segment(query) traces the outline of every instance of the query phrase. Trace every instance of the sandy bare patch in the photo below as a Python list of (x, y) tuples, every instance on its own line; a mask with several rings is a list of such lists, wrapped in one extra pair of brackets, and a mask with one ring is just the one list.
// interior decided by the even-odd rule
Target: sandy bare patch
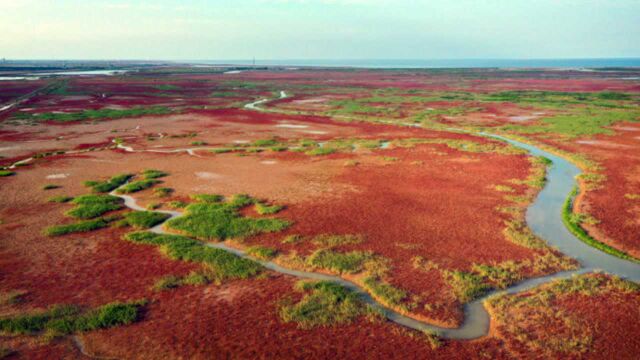
[(327, 131), (311, 130), (304, 130), (306, 131), (301, 131), (308, 134), (322, 135), (327, 134), (329, 133)]
[(575, 143), (586, 145), (590, 145), (603, 147), (608, 148), (631, 148), (631, 146), (626, 145), (613, 142), (609, 141), (593, 140), (580, 140)]
[(264, 160), (266, 161), (262, 161), (259, 163), (266, 165), (272, 165), (277, 164), (277, 161), (271, 160)]
[(218, 179), (222, 178), (223, 176), (219, 174), (210, 172), (196, 172), (195, 174), (197, 178), (209, 180)]
[(51, 174), (46, 176), (46, 179), (63, 179), (68, 177), (70, 175), (67, 173), (62, 173), (58, 174)]

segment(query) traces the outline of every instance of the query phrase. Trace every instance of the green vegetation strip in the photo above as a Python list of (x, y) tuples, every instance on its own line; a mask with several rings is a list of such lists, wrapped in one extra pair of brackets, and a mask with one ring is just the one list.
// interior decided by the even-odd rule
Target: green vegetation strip
[(99, 219), (88, 220), (70, 224), (61, 225), (57, 225), (50, 227), (45, 230), (45, 234), (49, 236), (59, 236), (68, 234), (73, 233), (83, 232), (87, 232), (103, 228), (109, 225), (109, 221), (102, 218), (97, 218)]
[(133, 323), (141, 317), (141, 310), (147, 301), (136, 301), (124, 303), (118, 302), (110, 303), (88, 311), (84, 312), (77, 306), (67, 305), (57, 305), (44, 312), (26, 315), (7, 317), (0, 319), (0, 331), (7, 334), (33, 334), (44, 330), (55, 335), (66, 335), (75, 333), (107, 328)]
[(159, 234), (148, 232), (133, 232), (125, 235), (125, 240), (140, 244), (145, 244), (159, 246), (162, 252), (171, 259), (206, 264), (214, 275), (216, 280), (221, 281), (227, 279), (244, 279), (252, 277), (258, 274), (263, 270), (262, 266), (255, 262), (250, 260), (241, 258), (224, 250), (207, 247), (198, 241), (183, 236)]
[(125, 214), (125, 219), (128, 224), (136, 228), (141, 229), (151, 228), (152, 227), (163, 222), (171, 216), (164, 213), (149, 211), (135, 211)]
[(95, 192), (102, 193), (106, 193), (111, 191), (119, 187), (127, 182), (133, 175), (131, 174), (120, 174), (122, 175), (117, 175), (106, 181), (88, 181), (84, 182), (84, 185), (91, 188)]
[(13, 119), (20, 120), (42, 121), (67, 122), (79, 121), (86, 120), (115, 119), (144, 116), (149, 115), (159, 115), (168, 114), (172, 112), (168, 107), (152, 106), (154, 107), (135, 107), (128, 109), (109, 109), (105, 108), (97, 110), (85, 110), (77, 112), (61, 113), (46, 113), (34, 114), (23, 112), (18, 112), (13, 115)]
[(140, 180), (128, 183), (118, 188), (116, 192), (120, 194), (126, 194), (138, 192), (149, 188), (156, 184), (160, 183), (161, 181), (153, 179), (146, 179), (144, 180)]
[(579, 218), (573, 212), (573, 202), (578, 192), (578, 188), (574, 186), (574, 188), (565, 201), (562, 213), (562, 220), (569, 230), (579, 239), (589, 245), (599, 250), (622, 259), (640, 263), (640, 260), (624, 252), (594, 239), (581, 227)]

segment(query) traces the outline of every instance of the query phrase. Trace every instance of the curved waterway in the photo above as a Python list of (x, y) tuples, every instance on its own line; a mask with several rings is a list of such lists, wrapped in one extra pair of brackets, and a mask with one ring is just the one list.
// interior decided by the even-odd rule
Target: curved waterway
[[(546, 185), (528, 209), (526, 216), (527, 223), (534, 233), (565, 254), (578, 260), (582, 266), (579, 270), (562, 272), (523, 281), (504, 290), (490, 292), (484, 296), (469, 303), (464, 306), (464, 322), (459, 328), (444, 328), (403, 315), (386, 307), (375, 300), (360, 286), (337, 276), (289, 269), (269, 261), (262, 261), (248, 256), (244, 251), (230, 247), (223, 242), (203, 244), (206, 246), (226, 250), (238, 256), (256, 261), (266, 268), (284, 274), (306, 279), (330, 281), (335, 282), (361, 295), (363, 301), (382, 311), (389, 320), (412, 329), (424, 331), (434, 331), (444, 338), (455, 339), (472, 339), (482, 337), (488, 333), (490, 325), (490, 317), (484, 306), (484, 301), (492, 295), (507, 293), (512, 294), (527, 290), (556, 279), (563, 279), (576, 275), (600, 270), (640, 283), (640, 265), (613, 256), (600, 251), (580, 241), (567, 230), (562, 221), (562, 211), (565, 200), (576, 184), (575, 177), (581, 172), (577, 167), (565, 159), (530, 145), (492, 134), (480, 134), (496, 138), (528, 151), (533, 155), (546, 157), (554, 162), (548, 170)], [(113, 191), (112, 195), (122, 198), (129, 209), (145, 211), (132, 196), (118, 194)], [(149, 230), (161, 234), (166, 234), (162, 223)], [(170, 219), (181, 216), (182, 212), (157, 210), (170, 215)], [(261, 110), (255, 106), (266, 101), (258, 100), (245, 108)]]

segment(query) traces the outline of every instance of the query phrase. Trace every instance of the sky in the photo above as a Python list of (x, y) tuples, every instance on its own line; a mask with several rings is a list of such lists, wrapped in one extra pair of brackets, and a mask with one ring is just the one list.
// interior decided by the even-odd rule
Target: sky
[(109, 59), (172, 60), (279, 59), (502, 59), (587, 58), (640, 57), (640, 0), (137, 0), (0, 0), (0, 56), (9, 59)]

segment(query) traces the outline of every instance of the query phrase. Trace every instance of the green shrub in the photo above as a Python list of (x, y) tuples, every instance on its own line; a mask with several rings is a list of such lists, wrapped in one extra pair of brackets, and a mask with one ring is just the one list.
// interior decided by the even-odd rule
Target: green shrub
[(88, 181), (84, 182), (84, 185), (91, 188), (94, 192), (103, 193), (109, 192), (119, 187), (128, 181), (133, 175), (131, 174), (120, 174), (122, 175), (117, 175), (106, 181)]
[(109, 195), (95, 195), (91, 194), (89, 195), (84, 195), (74, 198), (71, 202), (77, 206), (70, 210), (66, 214), (75, 218), (82, 219), (91, 219), (102, 215), (108, 212), (120, 209), (123, 207), (121, 198)]
[(116, 190), (117, 193), (122, 194), (126, 194), (138, 192), (149, 188), (156, 184), (160, 183), (160, 181), (152, 179), (147, 179), (143, 180), (140, 180), (128, 183), (122, 186)]
[(185, 202), (176, 200), (177, 201), (172, 201), (168, 203), (169, 207), (176, 209), (179, 209), (187, 207), (189, 204)]
[(296, 322), (300, 328), (307, 329), (319, 326), (325, 326), (349, 323), (366, 312), (362, 302), (357, 294), (350, 291), (338, 284), (326, 281), (320, 282), (299, 282), (297, 286), (303, 291), (308, 292), (300, 302), (294, 304), (290, 303), (286, 303), (281, 306), (279, 310), (279, 315), (284, 322)]
[(126, 214), (125, 219), (129, 225), (133, 226), (134, 228), (141, 229), (151, 228), (152, 227), (163, 222), (171, 216), (164, 213), (149, 211), (135, 211)]

